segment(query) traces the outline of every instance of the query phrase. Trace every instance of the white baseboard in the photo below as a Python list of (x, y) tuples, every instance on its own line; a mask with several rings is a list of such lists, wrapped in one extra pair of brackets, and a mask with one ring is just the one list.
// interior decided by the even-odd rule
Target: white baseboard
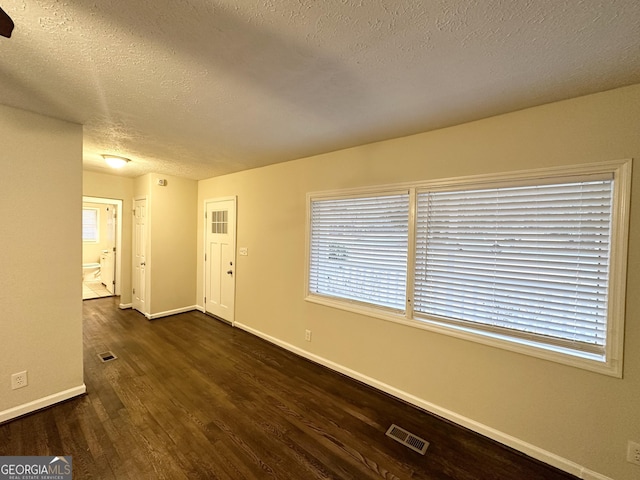
[(122, 304), (119, 304), (119, 308), (122, 309), (131, 309), (132, 307), (132, 303), (124, 304), (120, 303)]
[(197, 305), (196, 304), (195, 309), (203, 313), (206, 313), (206, 311), (204, 307), (199, 305)]
[(53, 405), (58, 403), (86, 393), (86, 387), (84, 383), (80, 386), (76, 387), (29, 402), (0, 412), (0, 423), (2, 423), (13, 419), (36, 411)]
[(344, 366), (283, 341), (241, 323), (235, 321), (234, 326), (246, 331), (296, 354), (336, 371), (407, 402), (417, 407), (444, 418), (523, 453), (531, 457), (585, 480), (613, 480), (567, 459), (500, 431), (425, 400)]
[(612, 478), (598, 473), (585, 468), (583, 468), (582, 473), (582, 477), (579, 477), (586, 480), (613, 480)]
[(193, 306), (183, 307), (178, 309), (150, 314), (145, 313), (144, 315), (150, 320), (152, 320), (168, 316), (174, 315), (191, 311), (198, 309), (194, 304)]

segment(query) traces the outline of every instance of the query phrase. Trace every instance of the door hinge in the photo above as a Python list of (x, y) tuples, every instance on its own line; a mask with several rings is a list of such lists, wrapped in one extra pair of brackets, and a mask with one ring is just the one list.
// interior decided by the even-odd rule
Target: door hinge
[(205, 221), (207, 218), (207, 212), (204, 213)]
[(135, 288), (134, 289), (133, 287), (132, 292), (135, 296), (136, 290), (135, 292)]
[(204, 303), (206, 304), (207, 299), (208, 298), (204, 297)]
[(206, 263), (207, 259), (207, 255), (205, 252), (204, 256), (204, 260)]
[(116, 252), (116, 247), (113, 247), (113, 252)]

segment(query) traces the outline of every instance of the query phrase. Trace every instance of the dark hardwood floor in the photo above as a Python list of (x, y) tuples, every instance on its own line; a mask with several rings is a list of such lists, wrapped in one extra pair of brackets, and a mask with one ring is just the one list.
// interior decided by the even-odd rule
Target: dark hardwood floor
[[(299, 357), (240, 330), (196, 312), (149, 321), (135, 311), (117, 309), (117, 297), (84, 301), (85, 380), (88, 394), (0, 426), (0, 455), (73, 455), (74, 479), (369, 479), (490, 479), (547, 480), (575, 478), (484, 438)], [(431, 442), (425, 457), (384, 436), (392, 422)], [(111, 350), (118, 358), (103, 364), (97, 354)]]

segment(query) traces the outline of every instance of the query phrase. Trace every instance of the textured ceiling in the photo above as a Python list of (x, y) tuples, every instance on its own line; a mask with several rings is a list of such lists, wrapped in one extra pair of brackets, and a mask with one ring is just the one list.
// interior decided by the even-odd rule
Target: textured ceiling
[(11, 39), (0, 38), (0, 103), (83, 124), (85, 169), (104, 171), (100, 153), (118, 153), (133, 160), (121, 174), (132, 176), (153, 172), (199, 179), (460, 123), (532, 106), (640, 82), (640, 2), (636, 0), (331, 0), (85, 0), (0, 0), (0, 5), (17, 24)]

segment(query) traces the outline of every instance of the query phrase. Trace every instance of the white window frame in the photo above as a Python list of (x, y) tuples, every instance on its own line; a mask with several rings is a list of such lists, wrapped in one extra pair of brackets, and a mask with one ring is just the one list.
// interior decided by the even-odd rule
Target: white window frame
[[(443, 179), (426, 182), (409, 183), (325, 192), (307, 193), (305, 301), (340, 309), (495, 347), (620, 378), (622, 377), (626, 290), (627, 256), (632, 159), (512, 172)], [(562, 177), (576, 178), (608, 174), (613, 175), (614, 185), (612, 203), (607, 324), (607, 338), (604, 355), (591, 354), (553, 345), (443, 322), (439, 319), (422, 315), (417, 320), (413, 314), (411, 293), (407, 293), (407, 307), (405, 312), (391, 312), (383, 308), (314, 294), (309, 291), (309, 279), (311, 224), (311, 202), (318, 200), (350, 196), (370, 196), (405, 190), (410, 192), (407, 292), (413, 292), (415, 256), (415, 235), (416, 191), (515, 186), (519, 184), (530, 184), (534, 179), (546, 184)]]
[[(99, 243), (100, 233), (100, 209), (93, 207), (83, 207), (83, 243)], [(84, 239), (84, 211), (94, 211), (95, 213), (96, 224), (95, 227), (95, 237), (91, 239)]]

